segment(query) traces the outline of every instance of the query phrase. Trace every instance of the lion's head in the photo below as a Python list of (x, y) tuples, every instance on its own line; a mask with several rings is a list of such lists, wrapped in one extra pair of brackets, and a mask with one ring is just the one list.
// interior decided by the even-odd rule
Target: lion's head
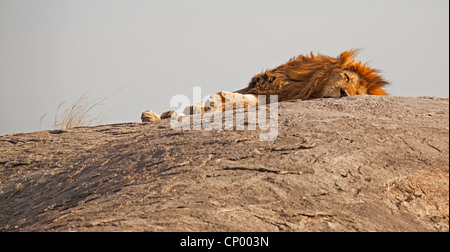
[(342, 53), (336, 58), (319, 54), (316, 56), (312, 53), (308, 56), (301, 55), (290, 60), (286, 63), (274, 69), (266, 71), (253, 77), (248, 87), (239, 91), (241, 93), (248, 93), (266, 95), (275, 94), (279, 94), (279, 101), (295, 99), (336, 98), (353, 95), (384, 95), (388, 94), (382, 88), (389, 83), (379, 75), (379, 71), (370, 67), (355, 60), (358, 50), (350, 50)]
[(337, 62), (331, 65), (330, 73), (329, 77), (323, 80), (324, 84), (323, 88), (322, 97), (332, 97), (336, 98), (351, 95), (362, 95), (366, 94), (373, 95), (385, 95), (387, 94), (382, 88), (389, 83), (378, 74), (379, 71), (357, 61), (353, 58), (357, 55), (357, 50), (352, 50), (341, 53)]

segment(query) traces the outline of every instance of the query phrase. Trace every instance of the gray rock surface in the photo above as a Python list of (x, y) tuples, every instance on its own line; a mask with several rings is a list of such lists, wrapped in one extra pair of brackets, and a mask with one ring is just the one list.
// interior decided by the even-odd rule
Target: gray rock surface
[(0, 231), (449, 231), (449, 100), (438, 98), (415, 98), (401, 97), (355, 96), (338, 99), (325, 99), (279, 103), (278, 137), (274, 142), (259, 141), (260, 131), (212, 130), (172, 130), (168, 119), (145, 124), (129, 123), (0, 136)]

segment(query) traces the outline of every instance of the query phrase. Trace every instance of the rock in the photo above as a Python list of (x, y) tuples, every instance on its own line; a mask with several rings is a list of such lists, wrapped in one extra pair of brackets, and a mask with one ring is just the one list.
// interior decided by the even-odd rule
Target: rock
[(128, 123), (0, 136), (0, 231), (445, 231), (449, 230), (449, 99), (379, 96), (353, 96), (339, 99), (279, 102), (278, 119), (278, 135), (275, 141), (260, 141), (260, 135), (265, 130), (172, 130), (169, 119), (144, 124)]

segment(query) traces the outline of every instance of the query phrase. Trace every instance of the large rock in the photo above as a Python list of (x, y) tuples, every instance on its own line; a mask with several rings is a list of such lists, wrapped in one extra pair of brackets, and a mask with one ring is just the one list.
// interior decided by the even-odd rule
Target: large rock
[(449, 231), (449, 99), (364, 96), (339, 98), (279, 103), (278, 138), (271, 142), (259, 141), (262, 131), (198, 130), (171, 130), (169, 119), (144, 124), (130, 123), (0, 136), (0, 231)]

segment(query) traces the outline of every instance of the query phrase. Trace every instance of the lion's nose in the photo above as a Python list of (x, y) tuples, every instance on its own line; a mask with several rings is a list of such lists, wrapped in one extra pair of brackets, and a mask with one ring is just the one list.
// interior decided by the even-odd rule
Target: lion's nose
[(348, 96), (347, 92), (342, 88), (340, 88), (340, 97), (344, 97)]

